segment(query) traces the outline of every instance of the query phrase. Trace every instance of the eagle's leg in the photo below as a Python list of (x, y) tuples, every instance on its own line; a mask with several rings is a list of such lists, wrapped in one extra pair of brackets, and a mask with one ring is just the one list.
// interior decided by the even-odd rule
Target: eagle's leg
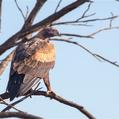
[(49, 72), (43, 79), (44, 82), (46, 87), (47, 87), (47, 94), (54, 92), (52, 91), (49, 79)]

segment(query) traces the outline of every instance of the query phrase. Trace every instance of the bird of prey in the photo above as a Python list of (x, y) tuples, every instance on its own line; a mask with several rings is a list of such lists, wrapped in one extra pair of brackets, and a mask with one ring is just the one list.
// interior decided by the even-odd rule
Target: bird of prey
[(9, 93), (10, 97), (10, 101), (11, 101), (16, 97), (23, 95), (29, 92), (32, 88), (32, 87), (38, 83), (40, 79), (44, 79), (43, 80), (47, 88), (47, 93), (52, 92), (49, 79), (49, 71), (54, 67), (55, 61), (55, 48), (53, 44), (49, 41), (50, 37), (56, 36), (60, 34), (59, 33), (56, 29), (52, 28), (44, 28), (43, 30), (36, 35), (33, 39), (21, 44), (16, 48), (12, 61), (11, 66), (9, 79), (7, 87), (7, 92)]

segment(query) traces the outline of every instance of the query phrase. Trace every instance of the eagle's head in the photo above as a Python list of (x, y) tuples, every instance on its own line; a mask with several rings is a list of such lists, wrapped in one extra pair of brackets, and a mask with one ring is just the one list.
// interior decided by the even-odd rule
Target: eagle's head
[(59, 30), (57, 30), (53, 28), (46, 28), (42, 30), (42, 34), (44, 38), (48, 38), (56, 36), (59, 36), (60, 35), (58, 31)]

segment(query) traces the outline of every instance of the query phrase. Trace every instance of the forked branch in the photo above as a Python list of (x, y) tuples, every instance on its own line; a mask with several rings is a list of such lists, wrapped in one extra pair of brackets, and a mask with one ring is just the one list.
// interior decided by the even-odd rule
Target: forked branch
[(96, 53), (94, 53), (84, 46), (77, 42), (73, 41), (72, 41), (69, 39), (60, 39), (56, 38), (58, 39), (50, 39), (56, 41), (61, 41), (72, 44), (79, 46), (81, 48), (91, 55), (99, 61), (105, 61), (117, 67), (119, 67), (119, 64), (117, 64), (117, 61), (112, 61)]
[(11, 37), (5, 42), (1, 45), (0, 46), (0, 55), (6, 51), (7, 50), (17, 45), (22, 42), (23, 42), (22, 38), (20, 42), (17, 42), (19, 39), (24, 37), (29, 34), (37, 31), (47, 26), (48, 25), (49, 25), (53, 22), (57, 20), (66, 14), (70, 12), (86, 2), (89, 2), (89, 0), (78, 0), (74, 2), (67, 6), (63, 8), (59, 11), (51, 15), (45, 19), (40, 22), (39, 22), (34, 25), (30, 27), (25, 29), (25, 30), (23, 29), (18, 32)]

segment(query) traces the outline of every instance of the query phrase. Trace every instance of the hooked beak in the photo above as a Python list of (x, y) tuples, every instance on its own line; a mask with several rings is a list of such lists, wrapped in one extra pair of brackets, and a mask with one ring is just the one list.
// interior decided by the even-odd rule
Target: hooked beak
[(55, 36), (61, 36), (59, 32), (60, 31), (55, 31), (54, 37)]

